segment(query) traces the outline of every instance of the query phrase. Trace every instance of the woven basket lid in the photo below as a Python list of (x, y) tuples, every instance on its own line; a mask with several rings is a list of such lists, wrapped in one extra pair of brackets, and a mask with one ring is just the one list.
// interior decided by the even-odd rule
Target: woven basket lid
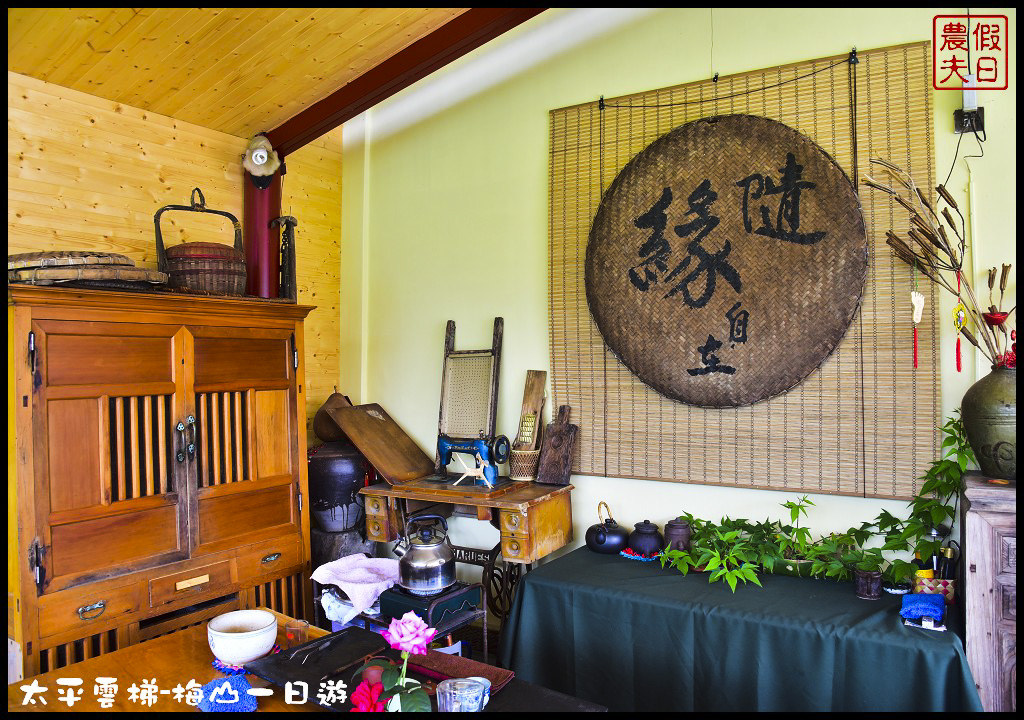
[(42, 267), (54, 267), (84, 265), (96, 266), (101, 265), (134, 266), (134, 262), (129, 258), (120, 254), (89, 251), (46, 251), (12, 254), (8, 256), (8, 270)]
[(668, 397), (696, 406), (725, 407), (748, 405), (786, 392), (814, 371), (834, 351), (856, 313), (865, 282), (868, 262), (865, 228), (855, 187), (834, 160), (810, 139), (775, 120), (747, 115), (710, 117), (683, 125), (655, 140), (624, 167), (603, 196), (592, 226), (586, 253), (585, 284), (590, 311), (608, 346), (641, 381)]
[(185, 243), (166, 248), (165, 252), (168, 259), (187, 259), (192, 260), (196, 259), (245, 261), (244, 253), (229, 245), (206, 242)]

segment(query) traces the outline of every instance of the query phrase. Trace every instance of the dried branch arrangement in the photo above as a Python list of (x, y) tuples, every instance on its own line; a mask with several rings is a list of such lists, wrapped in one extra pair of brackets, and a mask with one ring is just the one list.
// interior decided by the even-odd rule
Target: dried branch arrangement
[[(937, 212), (907, 172), (885, 160), (872, 158), (871, 163), (883, 169), (891, 180), (888, 184), (867, 175), (861, 180), (865, 185), (885, 193), (909, 213), (911, 226), (903, 239), (891, 230), (887, 231), (887, 242), (896, 257), (957, 297), (966, 296), (965, 313), (976, 328), (976, 335), (963, 322), (958, 331), (994, 364), (1015, 367), (1015, 330), (1006, 323), (1016, 307), (1004, 312), (1001, 308), (1012, 265), (1003, 264), (1001, 270), (993, 267), (988, 272), (989, 304), (985, 309), (979, 303), (969, 278), (963, 274), (963, 263), (966, 252), (966, 234), (964, 218), (954, 199), (941, 183), (935, 188), (944, 206)], [(993, 302), (998, 275), (999, 305)]]

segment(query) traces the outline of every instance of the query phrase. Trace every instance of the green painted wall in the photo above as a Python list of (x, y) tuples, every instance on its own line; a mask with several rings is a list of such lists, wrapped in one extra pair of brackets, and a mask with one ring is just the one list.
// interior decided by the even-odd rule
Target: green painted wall
[[(444, 328), (448, 318), (457, 320), (456, 348), (489, 347), (492, 317), (506, 318), (498, 431), (514, 435), (526, 369), (549, 369), (547, 286), (548, 112), (554, 108), (696, 80), (847, 52), (930, 39), (934, 9), (754, 10), (669, 9), (649, 11), (572, 9), (550, 10), (399, 95), (345, 127), (342, 275), (342, 389), (362, 401), (379, 402), (432, 455), (435, 439)], [(988, 127), (984, 158), (971, 160), (971, 202), (967, 203), (967, 169), (959, 162), (949, 184), (960, 202), (972, 207), (976, 279), (988, 265), (1015, 261), (1015, 10), (1005, 10), (1010, 19), (1010, 90), (978, 94)], [(596, 517), (597, 502), (607, 500), (620, 524), (649, 519), (660, 524), (684, 510), (716, 519), (723, 514), (748, 517), (781, 516), (784, 493), (608, 478), (577, 477), (572, 501), (577, 546)], [(881, 506), (902, 513), (903, 502), (814, 495), (810, 523), (817, 532), (838, 530), (874, 516)], [(945, 415), (957, 407), (964, 390), (985, 371), (969, 352), (962, 375), (952, 364), (954, 335), (947, 329), (942, 338), (942, 408)], [(943, 180), (953, 158), (952, 110), (961, 106), (959, 92), (934, 92), (936, 163)], [(498, 533), (482, 522), (456, 520), (452, 529), (463, 544), (491, 545)], [(976, 154), (975, 140), (965, 137), (960, 154)], [(940, 312), (947, 318), (953, 304), (944, 296)]]

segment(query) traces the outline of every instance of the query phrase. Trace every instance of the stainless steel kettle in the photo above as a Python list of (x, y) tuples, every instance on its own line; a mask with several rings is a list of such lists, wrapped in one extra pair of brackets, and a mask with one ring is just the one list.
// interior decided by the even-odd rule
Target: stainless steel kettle
[[(444, 518), (438, 515), (425, 515), (411, 518), (406, 523), (404, 537), (395, 547), (395, 553), (399, 555), (399, 586), (415, 595), (426, 596), (433, 595), (441, 592), (456, 582), (454, 553), (447, 536), (447, 524)], [(441, 526), (442, 530), (438, 532), (437, 523)], [(412, 531), (413, 526), (418, 526), (416, 532)]]

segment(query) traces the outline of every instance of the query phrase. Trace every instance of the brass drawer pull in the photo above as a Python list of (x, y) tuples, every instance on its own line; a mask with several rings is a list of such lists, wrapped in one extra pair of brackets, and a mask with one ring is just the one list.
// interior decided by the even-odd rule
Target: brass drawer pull
[(281, 557), (282, 553), (276, 552), (263, 557), (261, 562), (264, 564), (268, 564), (273, 562), (277, 560)]
[[(96, 619), (104, 613), (105, 609), (105, 601), (100, 601), (90, 605), (80, 607), (76, 610), (78, 615), (81, 620), (89, 620)], [(90, 615), (88, 613), (96, 613)]]
[(196, 586), (204, 584), (209, 582), (210, 578), (209, 573), (189, 579), (175, 583), (175, 591), (181, 591)]

